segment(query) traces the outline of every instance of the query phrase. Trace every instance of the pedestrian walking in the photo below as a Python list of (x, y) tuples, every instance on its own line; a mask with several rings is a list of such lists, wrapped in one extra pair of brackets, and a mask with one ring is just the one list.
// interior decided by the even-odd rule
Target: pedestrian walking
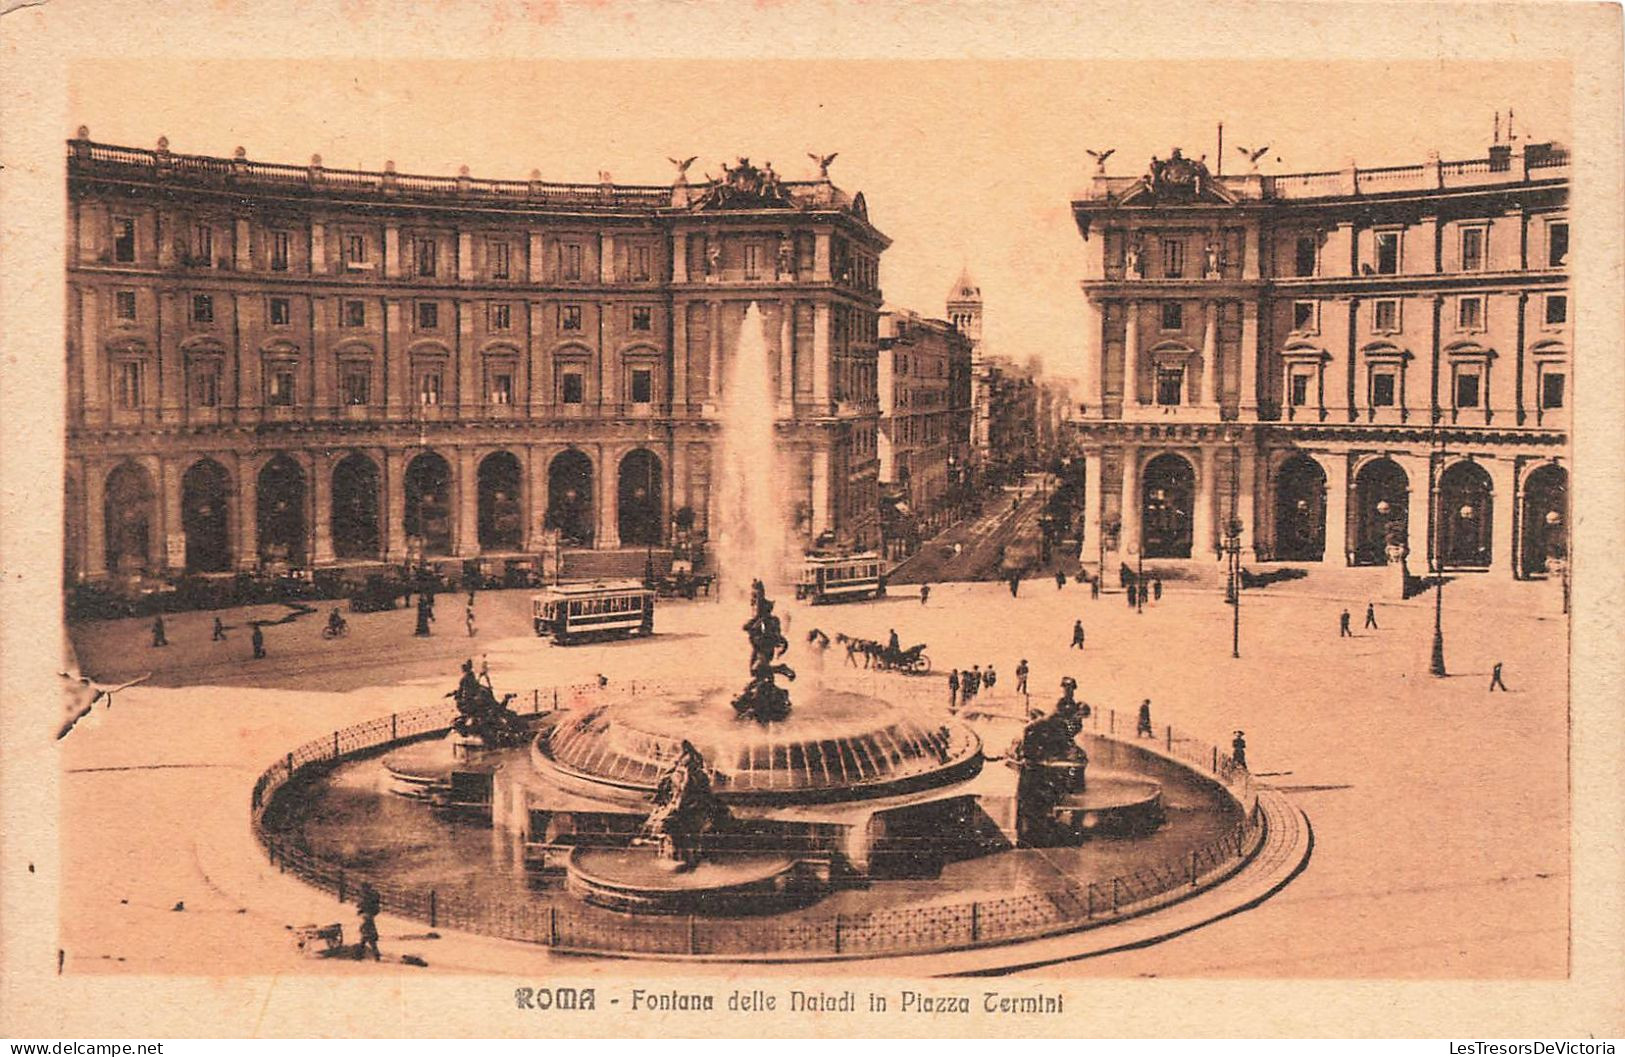
[(253, 627), (251, 641), (254, 659), (262, 659), (266, 657), (265, 642), (264, 634), (261, 626), (257, 622)]
[(1231, 756), (1235, 765), (1243, 770), (1247, 769), (1246, 750), (1246, 743), (1243, 730), (1236, 730), (1232, 742), (1232, 751)]
[(982, 674), (978, 664), (962, 678), (962, 702), (967, 703), (975, 698), (980, 689)]
[(475, 610), (471, 601), (466, 607), (465, 612), (465, 622), (468, 636), (473, 638), (476, 634), (476, 623)]
[(991, 663), (983, 673), (982, 685), (990, 690), (995, 686), (997, 679), (997, 675), (993, 665)]
[(152, 626), (152, 647), (167, 647), (168, 643), (166, 635), (165, 622), (160, 614), (154, 618)]
[(213, 620), (212, 641), (224, 641), (227, 639), (226, 628), (220, 617), (216, 616)]
[(1069, 648), (1083, 649), (1085, 644), (1085, 631), (1080, 619), (1075, 621), (1072, 631), (1072, 638)]
[(1099, 577), (1090, 579), (1090, 592), (1092, 600), (1098, 600), (1101, 596), (1101, 585)]
[(950, 711), (956, 711), (959, 702), (960, 680), (959, 671), (956, 669), (951, 669), (948, 679), (948, 684), (950, 695)]
[(468, 594), (467, 605), (471, 610), (475, 603), (477, 588), (477, 583), (471, 583), (471, 584)]
[(1011, 573), (1009, 584), (1010, 591), (1012, 598), (1017, 597), (1020, 583), (1020, 573)]
[(1144, 699), (1139, 707), (1136, 731), (1136, 736), (1154, 737), (1149, 699)]
[(1153, 601), (1160, 601), (1162, 594), (1162, 582), (1159, 575), (1152, 580), (1152, 595)]
[(1365, 615), (1364, 629), (1379, 630), (1378, 624), (1375, 615), (1373, 603), (1368, 602)]
[(1015, 670), (1016, 684), (1016, 691), (1024, 696), (1028, 694), (1028, 683), (1029, 669), (1028, 662), (1024, 657), (1018, 664)]
[(1339, 631), (1340, 637), (1352, 637), (1351, 624), (1351, 617), (1349, 612), (1346, 608), (1341, 611), (1339, 622)]
[(1131, 582), (1126, 586), (1125, 593), (1125, 597), (1129, 608), (1136, 608), (1136, 586)]
[(381, 954), (378, 943), (379, 938), (375, 918), (381, 910), (381, 897), (369, 882), (363, 882), (358, 895), (357, 910), (361, 917), (360, 934), (360, 942), (357, 949), (357, 957), (362, 958), (370, 948), (375, 961), (381, 960)]
[(923, 607), (927, 603), (931, 589), (930, 583), (922, 583), (920, 590), (920, 603)]
[(1497, 661), (1493, 666), (1491, 683), (1488, 688), (1490, 692), (1499, 689), (1504, 692), (1509, 692), (1507, 687), (1502, 678), (1502, 662)]
[(1057, 590), (1063, 590), (1067, 581), (1064, 571), (1057, 569), (1055, 573), (1055, 578)]
[(430, 623), (434, 620), (432, 608), (432, 604), (429, 600), (428, 596), (420, 593), (417, 605), (417, 619), (415, 635), (419, 637), (427, 637), (431, 635)]

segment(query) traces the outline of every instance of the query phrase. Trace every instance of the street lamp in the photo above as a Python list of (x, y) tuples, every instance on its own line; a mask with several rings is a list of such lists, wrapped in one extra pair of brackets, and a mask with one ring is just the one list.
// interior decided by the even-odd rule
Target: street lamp
[[(1445, 452), (1444, 436), (1440, 428), (1441, 409), (1434, 407), (1432, 413), (1432, 432), (1437, 451), (1433, 473), (1432, 504), (1434, 528), (1435, 617), (1429, 673), (1436, 677), (1445, 677), (1447, 673), (1444, 655), (1444, 642), (1442, 628), (1442, 594), (1445, 577), (1444, 572), (1442, 497), (1442, 475)], [(1465, 516), (1470, 516), (1472, 508), (1464, 506)]]
[(1242, 523), (1234, 512), (1226, 524), (1223, 542), (1229, 565), (1228, 594), (1233, 613), (1232, 657), (1239, 659), (1239, 619), (1241, 583), (1240, 585)]

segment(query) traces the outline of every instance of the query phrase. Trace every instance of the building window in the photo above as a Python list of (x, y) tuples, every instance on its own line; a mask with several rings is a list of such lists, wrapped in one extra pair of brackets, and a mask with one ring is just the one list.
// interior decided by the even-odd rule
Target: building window
[(1377, 274), (1390, 275), (1397, 274), (1399, 270), (1400, 254), (1400, 231), (1380, 231), (1375, 233), (1376, 269)]
[(1315, 274), (1317, 259), (1317, 238), (1313, 235), (1299, 235), (1296, 239), (1294, 261), (1294, 274), (1299, 277), (1309, 277)]
[(352, 363), (345, 366), (342, 381), (342, 397), (347, 406), (361, 406), (369, 403), (370, 369), (366, 363)]
[(424, 238), (416, 240), (415, 249), (416, 274), (421, 277), (434, 277), (437, 272), (437, 247), (434, 239)]
[(512, 320), (511, 305), (507, 303), (492, 303), (489, 307), (489, 329), (493, 331), (510, 331), (512, 326)]
[(1293, 371), (1289, 378), (1289, 402), (1291, 407), (1304, 407), (1308, 405), (1308, 397), (1311, 378), (1310, 371)]
[(203, 408), (213, 408), (219, 406), (219, 394), (221, 370), (219, 364), (205, 363), (195, 367), (193, 397), (195, 406)]
[(1487, 228), (1475, 226), (1463, 228), (1461, 232), (1461, 271), (1473, 271), (1484, 270), (1486, 259), (1486, 242)]
[(1315, 333), (1318, 329), (1318, 302), (1312, 301), (1296, 301), (1293, 305), (1293, 331), (1301, 333)]
[(1396, 333), (1400, 328), (1400, 302), (1396, 299), (1380, 299), (1373, 302), (1373, 330), (1379, 333)]
[(1562, 372), (1556, 371), (1544, 371), (1541, 376), (1540, 397), (1542, 410), (1555, 410), (1564, 408), (1566, 375)]
[(754, 243), (748, 243), (744, 248), (744, 258), (745, 278), (750, 279), (760, 278), (760, 247)]
[(126, 409), (136, 409), (142, 405), (142, 364), (137, 361), (124, 361), (119, 364), (117, 392), (117, 400), (120, 407)]
[(295, 372), (291, 366), (280, 365), (272, 370), (269, 381), (268, 403), (272, 406), (292, 406), (295, 401)]
[(125, 321), (135, 321), (137, 317), (136, 291), (121, 290), (115, 292), (115, 315), (117, 319)]
[(366, 303), (361, 300), (347, 300), (342, 303), (341, 326), (347, 328), (361, 328), (366, 326)]
[(1547, 266), (1556, 268), (1566, 265), (1569, 248), (1569, 224), (1565, 221), (1553, 221), (1547, 225)]
[(416, 317), (417, 329), (423, 331), (432, 331), (438, 329), (438, 303), (426, 301), (416, 303)]
[(565, 305), (560, 307), (560, 331), (580, 331), (582, 324), (582, 310), (580, 305)]
[(1397, 386), (1396, 374), (1392, 370), (1374, 371), (1371, 380), (1371, 407), (1376, 408), (1391, 407), (1396, 406)]
[(502, 280), (510, 278), (511, 247), (506, 241), (491, 241), (489, 245), (490, 270), (492, 278)]
[(1549, 326), (1556, 326), (1566, 324), (1568, 316), (1567, 307), (1567, 295), (1552, 294), (1545, 297), (1544, 323)]
[(367, 259), (365, 236), (358, 234), (349, 234), (345, 240), (345, 265), (350, 268), (361, 268), (365, 266)]
[(421, 372), (418, 379), (418, 394), (420, 406), (428, 407), (436, 406), (441, 403), (442, 389), (442, 376), (439, 369)]
[(209, 267), (213, 262), (213, 230), (208, 224), (197, 224), (194, 229), (193, 250), (194, 262)]
[(1458, 299), (1458, 315), (1457, 324), (1459, 330), (1468, 331), (1477, 331), (1483, 328), (1484, 309), (1483, 298), (1479, 296), (1463, 296)]
[(289, 298), (279, 297), (271, 297), (269, 301), (269, 323), (273, 326), (287, 326), (291, 324), (291, 304)]
[(1163, 272), (1164, 278), (1179, 278), (1183, 277), (1185, 246), (1183, 240), (1171, 240), (1162, 241)]
[(135, 261), (135, 221), (130, 218), (117, 217), (113, 222), (114, 244), (114, 261), (122, 263)]
[(643, 244), (631, 247), (631, 269), (633, 281), (648, 281), (651, 277), (651, 248)]
[(1161, 303), (1161, 329), (1165, 331), (1180, 331), (1183, 327), (1183, 303), (1175, 301), (1166, 301)]
[(631, 308), (631, 330), (648, 332), (652, 330), (652, 308), (647, 306), (639, 306)]
[(582, 245), (575, 243), (566, 243), (561, 246), (561, 271), (565, 280), (578, 281), (582, 278)]
[(636, 404), (648, 404), (652, 402), (653, 375), (652, 370), (648, 368), (634, 368), (631, 373), (631, 401)]
[(1163, 366), (1156, 369), (1156, 388), (1157, 404), (1164, 406), (1176, 406), (1180, 404), (1184, 372), (1183, 367), (1169, 367)]
[(1477, 367), (1471, 368), (1458, 368), (1455, 378), (1454, 393), (1454, 406), (1459, 409), (1476, 408), (1480, 406), (1481, 386), (1481, 375)]
[(270, 232), (270, 270), (280, 272), (289, 270), (290, 233), (282, 230), (278, 230)]
[(566, 371), (561, 376), (561, 402), (565, 404), (582, 404), (584, 400), (584, 383), (583, 374), (578, 371)]
[(491, 377), (491, 383), (490, 402), (495, 405), (512, 405), (514, 395), (514, 375), (509, 371), (495, 372)]
[(199, 294), (193, 296), (191, 317), (193, 323), (202, 324), (211, 324), (214, 320), (213, 300), (211, 295)]

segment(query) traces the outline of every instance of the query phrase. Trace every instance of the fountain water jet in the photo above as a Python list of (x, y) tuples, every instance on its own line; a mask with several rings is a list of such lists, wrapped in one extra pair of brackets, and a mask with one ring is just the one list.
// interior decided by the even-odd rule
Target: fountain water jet
[(722, 590), (726, 599), (738, 601), (747, 598), (751, 578), (761, 579), (770, 593), (779, 593), (785, 585), (787, 554), (786, 480), (777, 451), (775, 428), (777, 402), (762, 314), (756, 302), (748, 306), (732, 356), (725, 358), (724, 383), (720, 391), (722, 422), (717, 478), (718, 500), (714, 509), (717, 560), (722, 572)]

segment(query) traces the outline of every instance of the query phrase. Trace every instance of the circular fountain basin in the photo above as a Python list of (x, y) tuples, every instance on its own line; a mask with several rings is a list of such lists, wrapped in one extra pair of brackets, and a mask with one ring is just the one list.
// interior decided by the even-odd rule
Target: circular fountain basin
[(833, 690), (797, 695), (794, 711), (784, 720), (766, 723), (736, 716), (729, 706), (730, 692), (721, 688), (688, 694), (667, 694), (617, 702), (565, 716), (533, 740), (532, 763), (559, 781), (600, 794), (618, 789), (645, 802), (686, 739), (703, 756), (713, 791), (727, 802), (812, 803), (899, 795), (975, 777), (983, 763), (980, 738), (959, 721), (903, 709), (864, 694)]
[(584, 847), (573, 850), (566, 867), (567, 889), (589, 903), (620, 911), (664, 914), (695, 913), (766, 912), (803, 902), (820, 890), (803, 882), (801, 864), (793, 858), (772, 854), (732, 853), (702, 860), (691, 868), (680, 869), (648, 845), (622, 848)]

